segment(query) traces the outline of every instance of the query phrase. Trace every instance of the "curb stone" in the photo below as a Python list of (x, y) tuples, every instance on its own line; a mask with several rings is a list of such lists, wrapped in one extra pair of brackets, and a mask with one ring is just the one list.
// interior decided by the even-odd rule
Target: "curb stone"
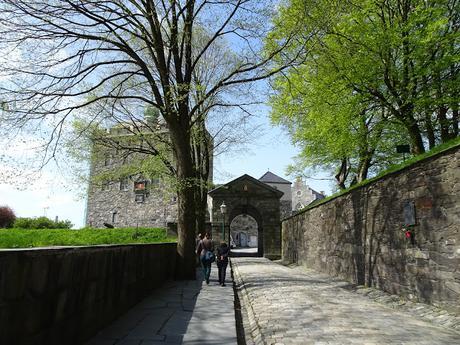
[(243, 280), (238, 270), (237, 265), (233, 264), (232, 260), (230, 258), (230, 263), (234, 278), (235, 290), (241, 302), (241, 308), (245, 338), (246, 345), (265, 345), (265, 342), (263, 340), (262, 334), (254, 313), (250, 299)]

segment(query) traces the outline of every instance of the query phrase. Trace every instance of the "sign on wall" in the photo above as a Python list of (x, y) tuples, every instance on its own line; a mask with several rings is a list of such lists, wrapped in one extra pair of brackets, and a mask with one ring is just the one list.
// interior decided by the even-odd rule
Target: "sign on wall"
[(415, 206), (413, 201), (405, 201), (403, 206), (404, 224), (404, 225), (408, 226), (409, 225), (415, 225), (416, 223), (415, 210)]

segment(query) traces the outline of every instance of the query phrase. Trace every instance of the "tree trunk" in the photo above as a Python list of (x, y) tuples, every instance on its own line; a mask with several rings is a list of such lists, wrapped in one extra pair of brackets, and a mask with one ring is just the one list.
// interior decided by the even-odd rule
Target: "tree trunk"
[(458, 136), (459, 134), (459, 108), (457, 103), (456, 105), (452, 107), (452, 118), (453, 136), (454, 138)]
[(442, 143), (446, 142), (451, 138), (449, 132), (449, 122), (447, 119), (447, 107), (441, 105), (438, 109), (438, 121), (440, 125), (441, 141)]
[(347, 158), (343, 158), (341, 161), (341, 165), (338, 172), (335, 176), (337, 183), (340, 189), (346, 189), (345, 182), (349, 172), (348, 169), (348, 162)]
[(410, 138), (411, 146), (412, 153), (416, 155), (419, 154), (424, 153), (425, 151), (424, 145), (419, 126), (418, 125), (412, 114), (408, 115), (405, 115), (404, 118), (408, 119), (404, 123), (408, 132)]
[[(370, 147), (369, 140), (369, 136), (371, 131), (366, 121), (365, 114), (366, 116), (366, 109), (361, 112), (360, 130), (362, 137), (359, 143), (359, 162), (357, 174), (355, 175), (356, 183), (360, 183), (367, 178), (368, 172), (375, 150)], [(382, 130), (378, 128), (375, 132), (375, 135), (380, 136)]]
[(210, 170), (210, 159), (209, 142), (204, 120), (196, 123), (192, 136), (192, 142), (194, 165), (196, 172), (195, 174), (197, 179), (196, 181), (197, 187), (195, 192), (196, 231), (195, 229), (196, 234), (205, 232), (207, 199), (208, 185), (208, 181)]
[(431, 117), (431, 113), (428, 111), (426, 111), (425, 114), (425, 127), (427, 135), (429, 145), (429, 149), (431, 149), (435, 147), (436, 143), (435, 135)]
[(169, 126), (170, 134), (173, 138), (172, 142), (174, 146), (174, 153), (177, 164), (177, 176), (179, 184), (178, 197), (178, 236), (176, 270), (175, 275), (176, 279), (196, 279), (195, 252), (195, 226), (196, 222), (195, 201), (195, 196), (196, 184), (192, 182), (195, 180), (195, 170), (193, 166), (193, 162), (190, 141), (190, 132), (182, 126)]
[(367, 153), (366, 156), (360, 158), (360, 161), (358, 169), (357, 178), (357, 182), (359, 183), (364, 181), (367, 177), (369, 169), (371, 165), (371, 161), (372, 159), (373, 153)]

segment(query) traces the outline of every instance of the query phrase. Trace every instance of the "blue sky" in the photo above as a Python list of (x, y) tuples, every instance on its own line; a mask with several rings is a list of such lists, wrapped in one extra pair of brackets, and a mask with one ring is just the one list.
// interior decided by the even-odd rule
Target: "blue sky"
[[(45, 215), (53, 219), (57, 216), (61, 219), (69, 219), (77, 228), (84, 225), (85, 198), (79, 193), (71, 191), (72, 186), (70, 181), (62, 183), (64, 179), (57, 170), (50, 168), (42, 173), (41, 177), (36, 179), (32, 185), (24, 190), (17, 190), (18, 187), (24, 188), (24, 184), (18, 186), (13, 180), (11, 184), (0, 184), (0, 205), (8, 205), (16, 212), (17, 216), (28, 217), (35, 217)], [(227, 182), (243, 174), (248, 174), (258, 179), (268, 170), (288, 180), (293, 181), (294, 177), (286, 175), (286, 166), (292, 163), (294, 156), (298, 153), (297, 149), (290, 144), (289, 139), (282, 129), (270, 125), (266, 116), (261, 118), (264, 135), (260, 136), (244, 150), (238, 153), (229, 153), (216, 157), (214, 168), (214, 183), (221, 183)], [(330, 195), (330, 181), (312, 180), (306, 181), (312, 188), (318, 191), (325, 191)]]
[[(16, 178), (17, 173), (13, 165), (1, 164), (0, 169), (0, 176), (6, 172), (9, 176), (6, 183), (0, 183), (0, 205), (8, 205), (21, 217), (35, 217), (44, 215), (54, 219), (57, 215), (61, 219), (70, 219), (76, 228), (84, 225), (85, 197), (80, 193), (70, 191), (76, 183), (63, 176), (68, 174), (59, 172), (56, 168), (50, 167), (39, 176), (26, 181)], [(214, 164), (214, 183), (225, 183), (243, 174), (248, 174), (256, 178), (260, 177), (268, 170), (288, 180), (293, 180), (294, 176), (286, 176), (286, 167), (293, 162), (293, 157), (297, 154), (297, 150), (289, 142), (287, 135), (279, 128), (270, 127), (268, 117), (269, 109), (260, 102), (257, 106), (258, 120), (263, 128), (262, 133), (255, 133), (256, 140), (237, 153), (227, 153), (216, 157)], [(36, 157), (27, 157), (27, 148), (30, 155), (30, 137), (26, 137), (9, 147), (2, 148), (7, 155), (14, 157), (24, 155), (23, 161)], [(248, 88), (249, 101), (255, 101), (254, 97), (264, 100), (267, 86), (266, 82), (261, 82)], [(308, 184), (315, 190), (330, 193), (330, 181), (308, 180)], [(238, 36), (229, 36), (229, 44), (237, 49), (243, 49), (244, 40), (239, 41)], [(2, 63), (9, 61), (21, 61), (22, 57), (9, 54)], [(0, 147), (0, 158), (2, 152)]]

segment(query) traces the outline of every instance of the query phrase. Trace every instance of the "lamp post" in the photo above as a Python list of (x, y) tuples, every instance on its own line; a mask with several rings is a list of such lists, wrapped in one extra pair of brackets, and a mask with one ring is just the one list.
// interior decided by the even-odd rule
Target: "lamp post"
[(225, 216), (227, 208), (224, 201), (223, 201), (220, 207), (220, 209), (222, 216), (222, 232), (221, 241), (224, 241), (225, 239)]

